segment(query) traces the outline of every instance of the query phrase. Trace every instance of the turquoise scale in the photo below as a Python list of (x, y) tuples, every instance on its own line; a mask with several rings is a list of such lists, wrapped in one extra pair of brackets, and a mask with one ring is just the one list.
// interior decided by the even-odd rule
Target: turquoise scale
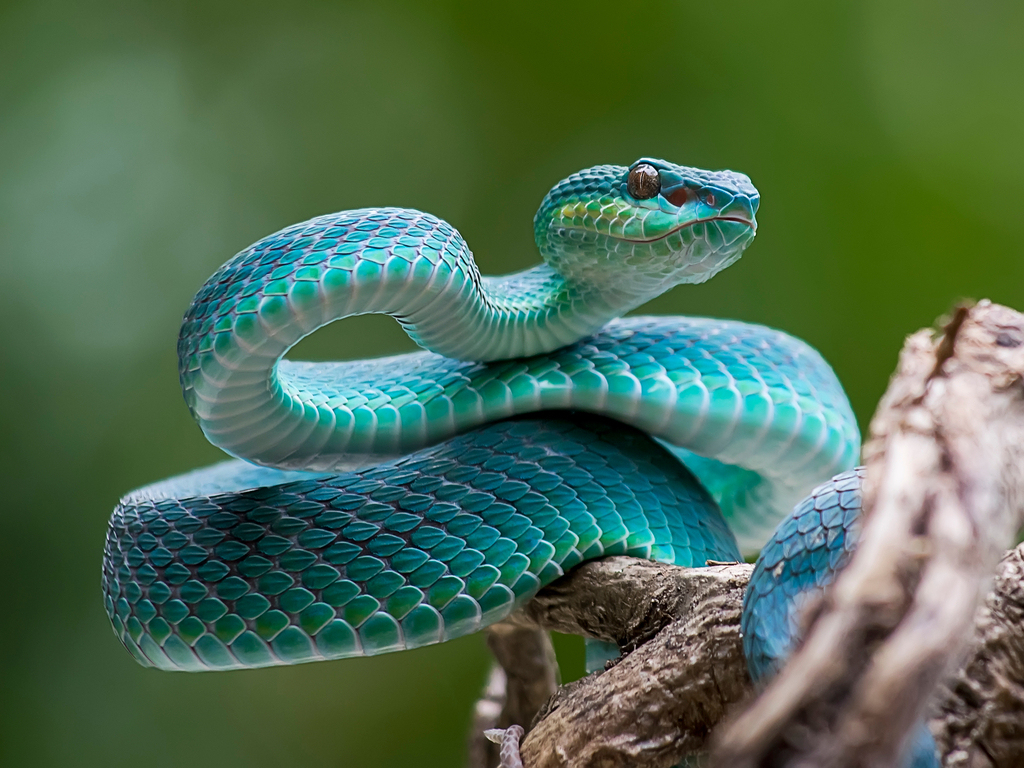
[[(856, 537), (858, 477), (843, 475), (786, 514), (811, 488), (855, 464), (861, 441), (849, 403), (831, 368), (810, 346), (779, 331), (741, 322), (689, 317), (620, 317), (677, 284), (703, 282), (736, 261), (754, 238), (759, 195), (746, 176), (644, 158), (628, 166), (600, 165), (571, 175), (551, 188), (533, 220), (542, 265), (505, 277), (481, 277), (466, 242), (451, 224), (423, 212), (394, 208), (342, 211), (284, 228), (238, 253), (205, 283), (184, 316), (178, 343), (179, 374), (187, 406), (209, 441), (237, 459), (141, 488), (122, 499), (110, 520), (103, 569), (104, 600), (116, 634), (143, 665), (190, 671), (257, 667), (381, 653), (442, 642), (499, 621), (567, 570), (588, 559), (621, 553), (689, 566), (739, 559), (768, 542), (748, 596), (743, 625), (753, 673), (766, 677), (791, 647), (800, 595), (827, 587)], [(290, 346), (329, 322), (368, 312), (392, 314), (425, 352), (384, 359), (329, 363), (283, 361)], [(927, 760), (926, 739), (914, 754)]]
[(189, 497), (189, 479), (165, 487), (177, 496), (128, 497), (115, 511), (107, 539), (104, 567), (105, 603), (118, 636), (140, 663), (165, 669), (190, 671), (268, 666), (382, 653), (426, 645), (468, 634), (503, 618), (546, 585), (582, 561), (611, 554), (626, 554), (689, 566), (739, 558), (736, 542), (716, 505), (694, 476), (662, 447), (641, 432), (592, 415), (562, 413), (496, 423), (396, 461), (358, 472), (311, 475), (296, 482), (275, 469), (241, 469), (232, 461), (192, 479), (238, 482), (260, 475), (264, 485), (242, 492)]
[[(779, 671), (800, 637), (803, 611), (812, 600), (821, 596), (848, 562), (860, 539), (864, 467), (858, 467), (851, 471), (841, 473), (812, 490), (777, 527), (759, 555), (747, 589), (741, 623), (744, 651), (752, 679), (762, 687)], [(933, 736), (924, 724), (919, 724), (911, 734), (902, 763), (903, 768), (936, 768), (940, 765)]]
[[(816, 483), (853, 465), (860, 446), (855, 420), (835, 374), (813, 349), (782, 332), (736, 322), (685, 317), (616, 319), (622, 314), (680, 283), (703, 282), (738, 259), (754, 236), (758, 194), (745, 176), (728, 171), (710, 172), (645, 158), (630, 167), (598, 166), (567, 177), (547, 194), (534, 220), (535, 240), (545, 264), (502, 278), (481, 277), (466, 243), (451, 225), (429, 214), (398, 208), (364, 209), (317, 217), (266, 237), (229, 260), (200, 290), (184, 318), (178, 344), (180, 378), (188, 407), (210, 441), (232, 455), (269, 467), (331, 471), (413, 451), (492, 421), (542, 410), (575, 409), (611, 416), (666, 441), (712, 489), (746, 554), (754, 554), (780, 518)], [(293, 344), (326, 323), (368, 311), (392, 314), (427, 352), (375, 360), (311, 364), (280, 359)], [(658, 170), (662, 192), (648, 200), (632, 197), (627, 179), (638, 165)]]
[[(327, 467), (340, 465), (363, 453), (392, 454), (415, 448), (504, 417), (566, 407), (608, 415), (664, 440), (713, 489), (745, 552), (756, 552), (776, 523), (814, 483), (854, 464), (860, 439), (849, 404), (831, 369), (812, 348), (791, 336), (758, 325), (704, 318), (636, 317), (609, 322), (598, 334), (554, 352), (519, 360), (488, 363), (461, 362), (426, 352), (378, 360), (343, 363), (304, 363), (282, 360), (277, 371), (298, 403), (315, 403), (331, 424), (380, 424), (380, 413), (389, 414), (387, 436), (368, 428), (346, 434), (344, 450), (323, 448), (319, 454)], [(290, 460), (275, 454), (272, 464), (289, 467), (299, 454), (289, 441)], [(239, 451), (254, 459), (252, 444)], [(428, 429), (419, 423), (422, 418), (439, 425)], [(303, 453), (300, 463), (318, 462)]]

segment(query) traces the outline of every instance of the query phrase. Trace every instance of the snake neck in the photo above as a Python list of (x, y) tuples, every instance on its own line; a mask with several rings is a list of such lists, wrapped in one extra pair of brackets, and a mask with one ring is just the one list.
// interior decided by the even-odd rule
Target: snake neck
[(548, 352), (573, 343), (595, 332), (609, 321), (635, 306), (628, 298), (612, 291), (572, 282), (546, 264), (503, 277), (479, 277), (474, 263), (469, 261), (477, 291), (444, 296), (420, 309), (396, 316), (413, 339), (422, 347), (451, 358), (483, 362), (529, 356)]

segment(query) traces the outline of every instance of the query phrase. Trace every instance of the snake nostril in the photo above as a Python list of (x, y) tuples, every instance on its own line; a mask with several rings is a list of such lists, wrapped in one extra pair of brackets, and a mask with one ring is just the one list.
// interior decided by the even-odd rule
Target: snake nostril
[(714, 194), (711, 190), (704, 189), (700, 191), (699, 196), (702, 202), (710, 207), (714, 207), (716, 202), (716, 198)]

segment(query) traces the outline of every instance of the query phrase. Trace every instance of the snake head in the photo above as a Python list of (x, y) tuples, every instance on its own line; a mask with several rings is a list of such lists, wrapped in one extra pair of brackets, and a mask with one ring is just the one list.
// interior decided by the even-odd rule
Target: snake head
[(679, 283), (702, 283), (736, 261), (754, 237), (759, 194), (746, 175), (729, 171), (707, 171), (644, 157), (629, 166), (601, 165), (575, 173), (557, 184), (545, 198), (535, 217), (535, 237), (544, 260), (570, 282), (591, 289), (632, 295), (644, 301)]

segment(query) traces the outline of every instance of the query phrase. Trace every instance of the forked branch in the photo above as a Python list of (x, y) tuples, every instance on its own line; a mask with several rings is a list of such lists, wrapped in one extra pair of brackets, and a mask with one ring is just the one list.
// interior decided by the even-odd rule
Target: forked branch
[(985, 302), (971, 308), (961, 307), (938, 338), (923, 330), (909, 338), (900, 357), (900, 364), (872, 422), (870, 439), (865, 449), (864, 531), (857, 551), (812, 615), (805, 641), (763, 695), (720, 736), (716, 765), (734, 768), (761, 766), (897, 766), (914, 722), (924, 714), (930, 695), (942, 678), (955, 670), (971, 638), (975, 613), (989, 588), (998, 560), (1021, 526), (1024, 488), (1024, 316), (1012, 310)]
[[(939, 336), (923, 330), (908, 339), (896, 373), (874, 419), (867, 449), (866, 522), (859, 550), (834, 587), (812, 612), (807, 639), (784, 670), (757, 700), (716, 737), (715, 763), (722, 766), (895, 766), (911, 726), (932, 702), (933, 728), (945, 766), (1008, 766), (1024, 764), (1024, 557), (1019, 548), (998, 562), (1022, 521), (1024, 485), (1024, 314), (984, 302), (959, 310)], [(521, 624), (617, 641), (627, 655), (611, 669), (559, 690), (529, 730), (521, 747), (526, 768), (565, 766), (672, 766), (685, 754), (706, 750), (709, 733), (750, 690), (739, 634), (741, 599), (751, 567), (744, 565), (688, 570), (618, 557), (582, 566), (541, 593), (516, 619)], [(995, 588), (976, 617), (998, 567)]]

